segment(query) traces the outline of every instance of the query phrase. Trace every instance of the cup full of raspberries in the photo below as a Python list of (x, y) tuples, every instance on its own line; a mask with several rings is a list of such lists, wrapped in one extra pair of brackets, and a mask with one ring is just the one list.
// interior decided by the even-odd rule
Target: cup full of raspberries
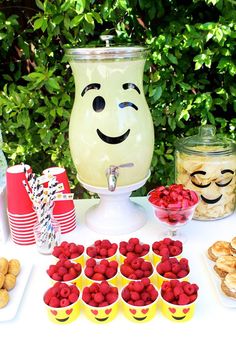
[(154, 189), (148, 193), (148, 200), (154, 209), (154, 213), (157, 219), (168, 226), (181, 226), (185, 224), (192, 219), (195, 209), (198, 204), (200, 200), (198, 194), (194, 191), (186, 188), (181, 184), (173, 184), (169, 186), (161, 186)]
[(119, 295), (118, 288), (109, 284), (105, 279), (100, 283), (93, 283), (89, 286), (84, 286), (82, 293), (82, 301), (86, 317), (93, 322), (98, 323), (107, 323), (111, 321), (116, 317), (118, 313), (118, 309)]
[(151, 283), (149, 278), (144, 278), (138, 281), (132, 281), (127, 284), (121, 291), (121, 299), (123, 312), (125, 316), (130, 320), (137, 323), (143, 323), (148, 321), (152, 319), (156, 315), (157, 307), (158, 295), (159, 297), (158, 291), (155, 286)]
[(97, 240), (91, 245), (86, 248), (86, 258), (104, 259), (111, 260), (116, 260), (118, 248), (118, 244), (117, 243), (113, 243), (106, 239), (102, 240), (98, 239), (100, 240)]
[(182, 281), (184, 280), (188, 280), (190, 269), (188, 260), (185, 258), (181, 258), (179, 261), (177, 258), (173, 257), (171, 258), (164, 258), (156, 265), (157, 283), (158, 288), (160, 288), (163, 282), (167, 280), (173, 279), (177, 279)]
[(152, 254), (153, 262), (154, 266), (164, 258), (169, 258), (174, 257), (178, 259), (180, 259), (182, 256), (183, 249), (183, 245), (182, 241), (178, 240), (174, 240), (168, 237), (158, 241), (153, 242), (152, 247)]
[(94, 258), (89, 258), (86, 260), (85, 267), (83, 273), (84, 280), (86, 285), (90, 285), (94, 282), (99, 282), (99, 283), (105, 280), (110, 284), (117, 286), (118, 282), (118, 262), (115, 260), (110, 260), (110, 261), (106, 259), (97, 260)]
[(59, 245), (54, 247), (52, 254), (56, 258), (57, 262), (59, 260), (69, 259), (74, 262), (79, 263), (83, 266), (84, 264), (84, 250), (85, 250), (84, 246), (79, 244), (75, 244), (74, 242), (70, 242), (64, 241)]
[(175, 322), (184, 322), (190, 320), (193, 316), (195, 312), (195, 307), (198, 297), (198, 292), (199, 288), (197, 284), (186, 281), (181, 281), (177, 279), (165, 281), (162, 284), (160, 292), (160, 296), (162, 304), (161, 306), (162, 310), (162, 314), (168, 319)]
[(133, 254), (131, 254), (126, 257), (123, 262), (120, 266), (120, 270), (121, 280), (123, 286), (133, 280), (134, 281), (140, 280), (143, 278), (148, 278), (153, 282), (155, 282), (155, 278), (156, 278), (154, 270), (154, 268), (151, 262), (144, 259), (145, 258), (138, 257)]
[(146, 243), (142, 243), (137, 237), (133, 237), (126, 241), (121, 241), (119, 244), (119, 256), (120, 262), (123, 262), (125, 258), (126, 258), (130, 255), (134, 255), (137, 257), (141, 257), (147, 260), (151, 259), (150, 258), (150, 245)]
[(75, 263), (68, 259), (61, 259), (55, 264), (51, 264), (46, 271), (53, 283), (58, 282), (63, 282), (76, 285), (77, 287), (81, 289), (82, 287), (82, 267), (80, 263)]
[(44, 303), (47, 310), (48, 317), (53, 323), (62, 324), (68, 324), (72, 322), (78, 318), (80, 311), (80, 292), (76, 285), (71, 284), (69, 285), (65, 283), (60, 282), (56, 282), (55, 284), (46, 291), (43, 297)]

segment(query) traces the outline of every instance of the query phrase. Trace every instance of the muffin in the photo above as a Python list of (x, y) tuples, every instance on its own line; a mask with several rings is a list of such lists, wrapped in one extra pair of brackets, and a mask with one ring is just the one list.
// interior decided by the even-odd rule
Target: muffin
[(214, 268), (215, 272), (222, 278), (223, 278), (229, 273), (231, 273), (236, 272), (236, 257), (228, 255), (229, 256), (222, 256), (217, 259)]
[(225, 295), (233, 298), (236, 299), (236, 272), (232, 272), (234, 273), (228, 273), (224, 279), (222, 280), (221, 284), (221, 288), (222, 290)]
[(216, 241), (213, 245), (208, 248), (208, 255), (209, 259), (215, 262), (218, 258), (218, 257), (223, 256), (227, 256), (232, 254), (231, 251), (230, 247), (230, 243), (226, 241)]

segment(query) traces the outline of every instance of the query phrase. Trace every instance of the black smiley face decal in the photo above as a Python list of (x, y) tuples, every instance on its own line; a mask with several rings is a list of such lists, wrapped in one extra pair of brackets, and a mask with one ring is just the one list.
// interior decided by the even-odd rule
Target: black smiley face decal
[[(130, 129), (126, 129), (128, 130), (122, 134), (118, 136), (109, 136), (105, 134), (99, 129), (96, 130), (96, 131), (99, 138), (105, 143), (115, 145), (115, 144), (119, 144), (126, 140), (128, 137), (130, 133)], [(105, 109), (106, 105), (105, 99), (101, 96), (96, 96), (93, 101), (92, 105), (93, 109), (96, 113), (100, 113), (101, 112)], [(101, 86), (99, 83), (93, 83), (88, 85), (87, 85), (83, 90), (81, 94), (82, 98), (89, 90), (95, 89), (96, 90), (100, 90)], [(137, 112), (138, 108), (134, 103), (128, 101), (124, 101), (124, 102), (119, 103), (119, 108), (124, 109), (122, 108), (130, 107), (136, 110)], [(133, 83), (126, 83), (122, 85), (122, 86), (124, 90), (133, 89), (140, 95), (140, 91), (138, 87)]]
[[(206, 184), (200, 184), (197, 177), (200, 175), (204, 176), (206, 175), (206, 171), (201, 171), (203, 170), (196, 171), (190, 174), (192, 184), (196, 187), (199, 188), (207, 188), (212, 184), (210, 183), (215, 183), (215, 185), (221, 188), (221, 187), (225, 187), (229, 185), (231, 182), (233, 178), (232, 179), (232, 175), (234, 175), (234, 171), (233, 171), (230, 169), (225, 169), (221, 171), (221, 175), (224, 176), (226, 176), (224, 181), (216, 182), (210, 182)], [(205, 196), (201, 194), (201, 198), (205, 203), (210, 204), (215, 204), (221, 200), (222, 196), (222, 194), (213, 199), (206, 198)]]

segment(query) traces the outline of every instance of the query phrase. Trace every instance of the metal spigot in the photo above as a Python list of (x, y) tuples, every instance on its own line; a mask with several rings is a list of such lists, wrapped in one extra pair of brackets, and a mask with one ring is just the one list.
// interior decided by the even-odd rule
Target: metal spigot
[(114, 35), (100, 35), (100, 39), (105, 42), (105, 46), (108, 47), (110, 47), (110, 42), (114, 37)]
[(122, 164), (117, 166), (113, 165), (109, 166), (109, 167), (106, 171), (106, 175), (108, 183), (108, 190), (112, 192), (115, 191), (117, 183), (117, 181), (119, 174), (119, 168), (133, 167), (135, 165), (132, 163), (125, 163), (127, 164)]

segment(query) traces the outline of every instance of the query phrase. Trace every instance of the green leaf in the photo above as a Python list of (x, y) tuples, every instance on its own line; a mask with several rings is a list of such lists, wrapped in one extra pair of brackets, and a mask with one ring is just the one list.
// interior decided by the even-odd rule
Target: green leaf
[(78, 15), (74, 17), (70, 22), (70, 28), (72, 28), (78, 26), (79, 22), (80, 23), (84, 16), (82, 15)]
[(85, 20), (90, 24), (94, 24), (94, 20), (91, 13), (86, 13), (84, 16)]
[(60, 90), (60, 86), (55, 78), (49, 78), (46, 83), (50, 88), (54, 90), (54, 89), (56, 90)]
[(44, 22), (44, 17), (39, 17), (41, 18), (36, 19), (34, 23), (34, 30), (40, 29), (42, 26)]
[(178, 65), (176, 64), (178, 64), (178, 60), (177, 59), (173, 54), (169, 53), (168, 54), (167, 56), (171, 63)]
[(44, 8), (43, 4), (40, 0), (36, 0), (36, 4), (39, 9), (44, 10)]

